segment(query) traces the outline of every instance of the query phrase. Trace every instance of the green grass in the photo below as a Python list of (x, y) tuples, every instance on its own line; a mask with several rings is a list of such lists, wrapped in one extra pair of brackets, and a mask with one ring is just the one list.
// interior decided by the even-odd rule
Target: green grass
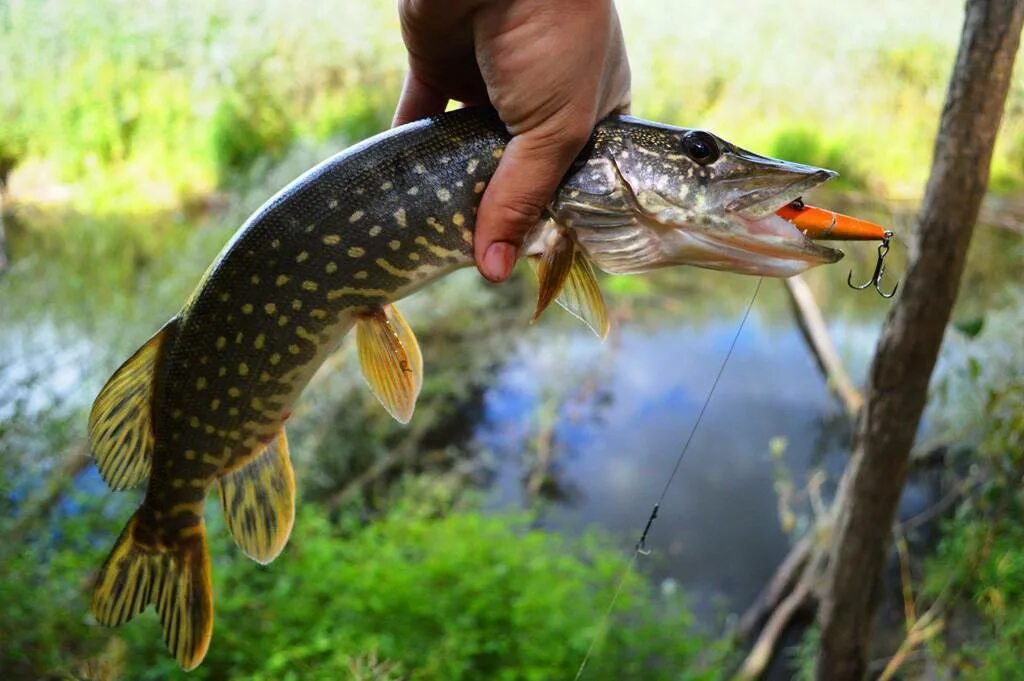
[[(31, 176), (71, 184), (76, 207), (93, 213), (172, 207), (232, 182), (262, 159), (280, 157), (297, 140), (357, 140), (387, 126), (400, 85), (405, 58), (391, 1), (336, 5), (270, 0), (254, 5), (237, 0), (156, 4), (74, 0), (0, 4), (0, 170), (14, 164), (37, 169)], [(962, 10), (960, 2), (850, 3), (834, 6), (803, 0), (774, 4), (746, 1), (711, 8), (696, 0), (621, 0), (620, 7), (634, 71), (634, 113), (651, 118), (708, 127), (742, 146), (843, 170), (848, 185), (896, 195), (918, 194), (926, 177), (937, 120), (958, 37)], [(993, 187), (1004, 192), (1024, 188), (1024, 84), (1016, 78), (994, 166)]]

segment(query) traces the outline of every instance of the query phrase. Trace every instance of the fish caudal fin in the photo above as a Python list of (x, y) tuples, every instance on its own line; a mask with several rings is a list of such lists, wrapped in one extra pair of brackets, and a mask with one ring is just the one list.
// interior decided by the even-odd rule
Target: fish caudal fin
[(101, 475), (111, 488), (116, 490), (130, 488), (143, 482), (150, 473), (154, 441), (151, 414), (154, 374), (164, 342), (176, 325), (173, 320), (150, 339), (112, 375), (95, 400), (90, 415), (88, 428), (90, 447)]
[(542, 255), (531, 258), (539, 283), (538, 301), (533, 320), (537, 319), (553, 300), (589, 326), (599, 338), (603, 339), (607, 336), (610, 326), (607, 309), (592, 266), (584, 252), (567, 236), (563, 235), (548, 247)]
[(109, 626), (122, 624), (144, 610), (149, 603), (154, 603), (163, 628), (165, 644), (185, 670), (191, 670), (200, 664), (206, 654), (211, 636), (213, 611), (209, 556), (206, 546), (205, 532), (201, 519), (196, 532), (172, 548), (156, 548), (140, 542), (138, 536), (150, 534), (143, 526), (141, 511), (137, 511), (124, 529), (98, 575), (92, 601), (92, 612), (100, 623)]
[(374, 394), (393, 417), (401, 423), (407, 423), (411, 418), (423, 379), (423, 360), (418, 344), (412, 331), (394, 305), (387, 305), (360, 317), (356, 324), (357, 346), (363, 375)]
[(247, 556), (262, 564), (270, 563), (281, 551), (287, 542), (294, 522), (295, 506), (295, 485), (285, 432), (283, 428), (261, 453), (241, 467), (220, 477), (219, 482), (221, 504), (225, 514), (228, 527), (236, 543)]

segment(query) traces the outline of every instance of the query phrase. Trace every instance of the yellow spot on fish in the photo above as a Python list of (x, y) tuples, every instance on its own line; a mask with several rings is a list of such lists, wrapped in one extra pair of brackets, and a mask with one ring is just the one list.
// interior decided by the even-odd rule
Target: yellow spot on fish
[(464, 228), (461, 232), (462, 239), (467, 243), (472, 243), (473, 239), (472, 238), (472, 234), (470, 230)]
[(444, 233), (446, 227), (441, 223), (434, 217), (427, 217), (427, 224), (439, 233)]
[(260, 278), (259, 276), (254, 274), (250, 278), (250, 283), (254, 285), (258, 285), (260, 282)]
[(415, 243), (419, 245), (426, 246), (430, 243), (424, 236), (417, 236), (415, 239)]
[(269, 373), (265, 371), (262, 371), (258, 379), (262, 382), (269, 382), (269, 381), (271, 377)]
[(223, 377), (225, 376), (227, 372), (227, 368), (223, 366), (221, 366), (218, 370), (218, 375), (219, 377)]
[(393, 188), (393, 183), (390, 181), (385, 181), (380, 185), (380, 189), (384, 191), (385, 191), (389, 190)]
[(212, 434), (214, 433), (216, 429), (211, 425), (208, 424), (203, 427), (207, 435), (208, 434)]
[(196, 390), (204, 390), (207, 386), (207, 382), (205, 377), (198, 377), (196, 380)]
[(327, 313), (324, 309), (315, 308), (310, 311), (310, 317), (317, 319), (323, 319), (327, 317)]
[(368, 276), (368, 272), (364, 270), (362, 270), (357, 272), (353, 275), (355, 279), (362, 280), (366, 279)]
[(421, 163), (416, 163), (413, 169), (413, 171), (417, 174), (423, 174), (427, 171), (426, 170), (425, 166)]
[(341, 239), (340, 235), (334, 234), (330, 234), (323, 237), (323, 243), (327, 245), (336, 245), (340, 243)]
[(389, 248), (394, 251), (395, 251), (399, 250), (401, 246), (401, 242), (397, 240), (391, 240), (388, 244)]
[(271, 365), (277, 365), (281, 359), (281, 355), (275, 352), (269, 357), (269, 361)]
[(365, 296), (372, 297), (389, 295), (387, 294), (391, 292), (381, 289), (357, 288), (344, 287), (329, 291), (327, 296), (328, 300), (333, 300), (348, 295)]
[(219, 294), (219, 300), (222, 302), (226, 302), (230, 300), (230, 293), (226, 292)]
[(411, 279), (415, 276), (416, 272), (411, 270), (404, 270), (393, 265), (384, 258), (377, 258), (374, 263), (382, 269), (392, 275)]
[(278, 319), (278, 325), (282, 327), (286, 325), (287, 325), (288, 321), (289, 321), (289, 317), (285, 315), (281, 315)]
[(379, 235), (383, 228), (379, 225), (374, 225), (368, 230), (368, 234), (372, 237)]
[(402, 208), (398, 208), (393, 214), (394, 217), (399, 227), (403, 228), (407, 227), (407, 222), (406, 211)]
[(414, 252), (409, 254), (409, 258), (410, 260), (415, 262), (420, 260), (421, 258), (420, 254)]
[(288, 275), (281, 274), (276, 278), (275, 282), (278, 287), (284, 286), (290, 279)]
[(218, 410), (221, 403), (220, 399), (216, 398), (211, 401), (210, 406), (211, 411), (216, 411)]
[(349, 216), (349, 222), (354, 223), (358, 221), (366, 214), (362, 210), (358, 210), (354, 212)]
[(451, 198), (451, 194), (449, 190), (445, 188), (438, 188), (435, 193), (438, 199), (442, 202), (448, 202)]
[(241, 344), (243, 339), (243, 333), (239, 331), (236, 335), (235, 340), (235, 344)]
[(174, 488), (178, 488), (179, 489), (183, 487), (184, 485), (184, 480), (180, 478), (175, 478), (177, 479), (174, 479), (172, 484)]
[(296, 329), (296, 335), (301, 338), (312, 342), (316, 342), (316, 337), (303, 327), (299, 325)]
[(457, 212), (453, 214), (452, 219), (453, 224), (459, 227), (463, 226), (465, 222), (465, 217), (461, 212)]
[(191, 449), (187, 449), (184, 453), (185, 458), (189, 460), (194, 460), (197, 455), (196, 451)]
[(296, 257), (296, 262), (301, 263), (308, 259), (309, 255), (307, 251), (301, 251)]
[(180, 419), (182, 415), (182, 410), (180, 409), (175, 409), (172, 413), (172, 418), (176, 420)]
[(221, 464), (221, 459), (210, 454), (204, 453), (202, 456), (202, 462), (219, 467)]
[(479, 194), (483, 192), (486, 186), (486, 182), (482, 181), (478, 181), (474, 186), (474, 193)]
[(466, 171), (467, 174), (473, 174), (478, 167), (479, 161), (477, 158), (472, 158), (467, 162)]
[(357, 246), (353, 246), (348, 249), (347, 254), (351, 257), (355, 258), (362, 257), (365, 253), (365, 249)]
[(272, 303), (267, 303), (264, 307), (267, 314), (275, 314), (277, 309), (276, 304)]
[(338, 204), (338, 200), (335, 198), (333, 198), (329, 200), (328, 205), (330, 209), (334, 209), (336, 208)]
[(325, 271), (329, 274), (334, 273), (338, 268), (337, 264), (332, 261), (327, 263), (325, 267)]
[[(311, 280), (305, 280), (302, 284), (302, 288), (307, 291), (311, 292), (315, 292), (318, 288), (317, 283)], [(351, 255), (351, 248), (350, 253)]]
[(189, 420), (189, 425), (193, 428), (198, 428), (200, 424), (198, 417), (194, 416), (191, 416)]
[(273, 249), (277, 249), (280, 245), (280, 241), (277, 239), (273, 239), (270, 245)]
[(255, 396), (250, 402), (250, 406), (254, 409), (259, 410), (263, 410), (263, 403), (261, 399)]
[(240, 388), (234, 387), (229, 387), (227, 392), (230, 397), (234, 398), (238, 398), (241, 394)]
[(299, 299), (293, 299), (291, 303), (291, 308), (296, 311), (301, 310), (302, 306), (302, 301)]
[(230, 407), (228, 411), (229, 415), (232, 416), (238, 416), (239, 414), (239, 409), (236, 407)]
[(262, 334), (258, 334), (254, 341), (253, 346), (256, 349), (263, 349), (265, 344), (265, 335), (261, 333)]
[(247, 364), (243, 362), (239, 364), (238, 368), (238, 372), (239, 376), (247, 376), (249, 372), (249, 368)]
[(241, 435), (240, 431), (235, 430), (228, 432), (228, 437), (233, 440), (237, 440), (241, 439)]
[(250, 314), (253, 310), (253, 305), (249, 303), (247, 303), (242, 305), (241, 309), (244, 314)]
[(300, 347), (296, 344), (289, 344), (288, 349), (289, 353), (295, 355), (299, 354), (300, 350)]
[(496, 148), (492, 153), (492, 157), (495, 159), (499, 159), (502, 158), (504, 152), (504, 148), (498, 147), (500, 148)]
[(414, 186), (412, 186), (407, 190), (407, 194), (411, 196), (415, 196), (418, 195), (419, 191), (418, 187)]

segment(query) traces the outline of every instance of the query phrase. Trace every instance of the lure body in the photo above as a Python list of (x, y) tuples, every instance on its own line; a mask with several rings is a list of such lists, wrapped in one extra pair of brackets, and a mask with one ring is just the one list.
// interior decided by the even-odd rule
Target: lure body
[[(410, 419), (422, 379), (422, 360), (415, 338), (392, 303), (457, 268), (471, 265), (476, 208), (510, 137), (493, 112), (469, 108), (404, 126), (355, 146), (313, 168), (276, 195), (248, 219), (222, 251), (180, 312), (115, 373), (98, 397), (90, 417), (90, 442), (103, 478), (116, 490), (148, 481), (144, 503), (129, 522), (98, 577), (92, 609), (101, 623), (116, 626), (155, 602), (169, 648), (186, 670), (202, 662), (212, 632), (212, 598), (202, 510), (210, 487), (217, 483), (232, 536), (246, 554), (262, 563), (274, 559), (286, 543), (294, 515), (294, 483), (283, 426), (298, 396), (326, 357), (355, 325), (363, 374), (382, 403), (400, 422)], [(541, 289), (537, 315), (554, 299), (603, 336), (609, 325), (591, 264), (610, 272), (636, 272), (682, 263), (746, 274), (787, 276), (843, 257), (840, 252), (814, 244), (774, 212), (834, 173), (751, 154), (709, 134), (614, 116), (600, 123), (523, 249), (536, 263)]]

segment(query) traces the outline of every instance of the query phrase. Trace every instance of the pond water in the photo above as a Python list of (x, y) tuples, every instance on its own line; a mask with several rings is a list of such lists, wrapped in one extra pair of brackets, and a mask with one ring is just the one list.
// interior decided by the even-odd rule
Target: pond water
[[(551, 311), (535, 327), (520, 326), (531, 304), (521, 299), (516, 324), (496, 327), (509, 349), (488, 360), (481, 382), (482, 407), (464, 409), (468, 421), (451, 430), (451, 441), (464, 447), (485, 471), (485, 503), (489, 509), (538, 507), (539, 524), (576, 534), (596, 525), (621, 540), (625, 556), (635, 541), (670, 474), (733, 339), (758, 280), (695, 270), (679, 270), (630, 281), (608, 281), (616, 329), (604, 345), (561, 311)], [(640, 566), (665, 587), (689, 592), (702, 621), (748, 605), (791, 543), (781, 526), (776, 487), (792, 481), (795, 510), (806, 513), (810, 498), (801, 491), (816, 470), (837, 474), (843, 464), (852, 428), (825, 384), (796, 327), (780, 282), (766, 280), (649, 535), (650, 554)], [(103, 219), (21, 214), (7, 226), (12, 267), (0, 278), (0, 408), (0, 424), (17, 413), (45, 412), (56, 404), (84, 411), (112, 367), (176, 309), (231, 229), (198, 227), (179, 215), (121, 217), (109, 224)], [(846, 367), (857, 384), (861, 383), (888, 303), (871, 293), (847, 290), (844, 280), (850, 261), (860, 277), (871, 271), (874, 246), (847, 245), (848, 261), (808, 274)], [(967, 320), (983, 311), (1018, 266), (1021, 238), (1009, 230), (983, 227), (978, 231), (958, 315)], [(540, 504), (524, 483), (540, 456), (550, 458)], [(906, 230), (908, 217), (885, 206), (866, 206), (867, 214)], [(443, 345), (420, 326), (426, 360), (444, 364)], [(908, 509), (925, 505), (932, 492), (926, 481), (911, 486), (905, 501)], [(295, 426), (300, 433), (319, 427), (316, 414), (296, 413)], [(414, 310), (436, 306), (438, 293), (426, 290), (411, 303)], [(314, 383), (311, 402), (340, 398)], [(469, 272), (456, 285), (485, 288)], [(889, 268), (895, 277), (902, 271), (901, 248)], [(98, 489), (94, 473), (79, 484)], [(843, 206), (845, 197), (832, 197), (827, 205)]]

